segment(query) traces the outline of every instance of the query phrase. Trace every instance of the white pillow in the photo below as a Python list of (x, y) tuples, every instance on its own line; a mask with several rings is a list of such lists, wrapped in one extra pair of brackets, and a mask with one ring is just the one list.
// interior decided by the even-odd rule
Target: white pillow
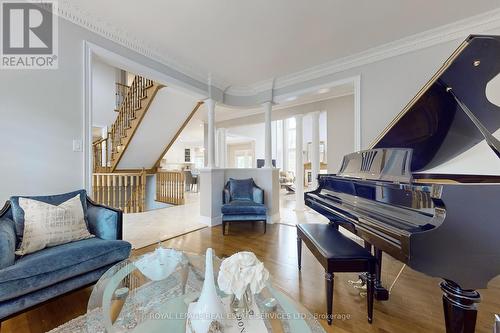
[(80, 194), (64, 202), (57, 206), (31, 199), (19, 197), (19, 205), (24, 211), (24, 228), (22, 241), (20, 246), (15, 253), (18, 255), (25, 255), (45, 248), (88, 238), (94, 237), (88, 230), (85, 222), (83, 209), (80, 198)]

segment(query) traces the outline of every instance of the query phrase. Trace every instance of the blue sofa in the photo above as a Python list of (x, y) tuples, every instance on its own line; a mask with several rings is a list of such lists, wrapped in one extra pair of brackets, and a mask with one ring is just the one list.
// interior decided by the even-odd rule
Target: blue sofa
[(64, 194), (49, 196), (27, 197), (44, 202), (57, 205), (79, 194), (81, 199), (89, 231), (96, 237), (47, 248), (18, 258), (14, 252), (22, 239), (24, 213), (18, 203), (20, 197), (11, 197), (0, 212), (0, 323), (5, 320), (46, 301), (74, 290), (91, 285), (99, 279), (111, 266), (129, 257), (131, 247), (130, 243), (122, 240), (122, 211), (96, 204), (88, 198), (84, 190)]
[(257, 186), (252, 178), (246, 179), (234, 179), (230, 178), (226, 184), (223, 191), (222, 221), (223, 235), (225, 235), (226, 223), (231, 222), (258, 221), (264, 221), (264, 233), (266, 232), (267, 220), (267, 208), (264, 204), (264, 192), (261, 188)]

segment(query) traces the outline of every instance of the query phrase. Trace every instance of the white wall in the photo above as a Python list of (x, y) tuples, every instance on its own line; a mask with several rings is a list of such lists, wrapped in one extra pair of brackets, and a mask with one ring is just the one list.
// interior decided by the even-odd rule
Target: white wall
[[(256, 124), (252, 124), (228, 128), (226, 132), (233, 134), (248, 137), (255, 143), (255, 159), (265, 159), (265, 142), (264, 123), (258, 123)], [(303, 143), (304, 151), (307, 151), (307, 143), (312, 141), (312, 116), (307, 113), (303, 119)], [(277, 167), (281, 167), (279, 164), (279, 158), (277, 153), (278, 149), (277, 144), (277, 122), (272, 120), (272, 158), (276, 159)], [(326, 112), (320, 112), (320, 141), (327, 143), (327, 116)], [(292, 112), (288, 115), (291, 117), (296, 113)], [(230, 167), (233, 163), (228, 163)]]
[(0, 189), (0, 201), (7, 200), (10, 195), (52, 194), (83, 188), (83, 152), (72, 152), (72, 139), (83, 139), (83, 58), (82, 37), (88, 35), (74, 25), (59, 21), (59, 68), (55, 70), (2, 70), (0, 76), (0, 118), (2, 119), (0, 127), (0, 140), (3, 144), (3, 155), (0, 161), (0, 173), (2, 177)]
[(194, 160), (197, 154), (200, 155), (204, 155), (201, 151), (203, 147), (203, 144), (187, 143), (181, 142), (177, 140), (170, 148), (164, 158), (165, 162), (170, 165), (175, 165), (177, 168), (180, 164), (185, 165), (185, 149), (191, 149), (191, 161), (190, 163), (194, 164)]
[(248, 178), (254, 178), (256, 184), (264, 190), (265, 199), (264, 200), (265, 204), (268, 209), (268, 214), (267, 223), (271, 223), (279, 221), (280, 214), (279, 195), (280, 190), (279, 179), (279, 170), (276, 168), (245, 169), (223, 168), (206, 169), (200, 169), (200, 208), (201, 222), (205, 223), (210, 226), (213, 226), (221, 223), (222, 192), (225, 185), (229, 178), (241, 179)]
[[(340, 162), (344, 154), (354, 151), (354, 95), (348, 95), (317, 102), (276, 110), (273, 111), (273, 119), (285, 119), (290, 118), (297, 114), (304, 114), (303, 121), (303, 148), (306, 152), (308, 142), (312, 142), (312, 117), (310, 113), (316, 111), (320, 111), (320, 141), (324, 141), (327, 154), (327, 162), (329, 165), (329, 171), (338, 172), (337, 166)], [(251, 137), (256, 142), (256, 158), (264, 158), (264, 129), (263, 116), (259, 114), (247, 117), (220, 122), (218, 126), (227, 126), (228, 133), (232, 133), (243, 136)], [(331, 123), (333, 114), (332, 110), (340, 113), (335, 124)], [(273, 149), (273, 158), (276, 158), (276, 149)], [(335, 142), (334, 146), (330, 148), (330, 141)], [(276, 139), (275, 132), (272, 140)], [(273, 131), (276, 131), (276, 126), (273, 127)], [(273, 126), (277, 122), (273, 121)], [(339, 127), (338, 131), (334, 128)]]
[[(373, 141), (416, 94), (441, 66), (444, 62), (463, 41), (463, 39), (458, 39), (453, 41), (447, 42), (366, 65), (358, 67), (339, 73), (334, 74), (321, 80), (335, 81), (361, 74), (361, 139), (362, 149), (368, 148)], [(500, 29), (495, 29), (487, 33), (500, 35)]]
[(327, 112), (327, 120), (326, 122), (328, 130), (328, 148), (327, 153), (328, 173), (337, 173), (340, 168), (343, 156), (354, 151), (354, 112), (354, 95), (350, 95), (339, 98), (333, 99)]
[[(260, 123), (256, 124), (252, 124), (227, 128), (227, 135), (235, 135), (248, 138), (250, 141), (255, 141), (255, 159), (265, 159), (265, 132), (264, 123)], [(272, 127), (275, 129), (275, 126)], [(272, 157), (275, 158), (275, 156)]]
[[(2, 179), (0, 189), (0, 201), (6, 200), (12, 194), (47, 194), (73, 190), (84, 186), (84, 161), (83, 152), (72, 152), (72, 139), (83, 139), (83, 112), (84, 108), (83, 91), (83, 41), (87, 40), (135, 61), (149, 66), (169, 76), (175, 76), (179, 82), (186, 77), (164, 65), (149, 59), (65, 20), (59, 18), (59, 70), (3, 70), (0, 75), (0, 116), (2, 120), (0, 126), (0, 141), (4, 143), (0, 163), (0, 172)], [(376, 137), (433, 74), (460, 43), (460, 39), (337, 73), (320, 80), (334, 81), (361, 74), (361, 115), (362, 147), (367, 148), (372, 140)], [(488, 32), (494, 34), (500, 34), (500, 28)], [(202, 89), (200, 82), (192, 84)]]
[(84, 131), (83, 44), (85, 40), (106, 48), (133, 61), (147, 65), (168, 76), (180, 75), (166, 66), (147, 58), (63, 19), (59, 18), (59, 68), (55, 70), (2, 70), (0, 74), (0, 140), (3, 144), (2, 151), (3, 155), (0, 159), (0, 201), (5, 201), (12, 195), (30, 195), (59, 193), (84, 188), (84, 152), (72, 152), (72, 139), (84, 139)]
[[(312, 141), (312, 114), (306, 114), (303, 118), (303, 148), (305, 152), (307, 149), (307, 144)], [(319, 140), (327, 143), (327, 111), (322, 109), (317, 111), (324, 111), (320, 113), (319, 120), (320, 124), (319, 129), (320, 131)], [(331, 104), (336, 104), (335, 102)], [(329, 107), (328, 111), (331, 108)]]
[(115, 121), (117, 114), (114, 110), (116, 106), (115, 103), (115, 83), (119, 74), (119, 70), (107, 64), (96, 57), (94, 60), (94, 65), (92, 69), (92, 125), (100, 127), (110, 126)]

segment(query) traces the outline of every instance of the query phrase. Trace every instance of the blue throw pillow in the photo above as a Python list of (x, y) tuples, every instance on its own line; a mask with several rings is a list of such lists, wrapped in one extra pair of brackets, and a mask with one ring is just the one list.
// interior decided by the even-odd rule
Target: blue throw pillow
[(10, 197), (10, 201), (12, 210), (13, 219), (15, 227), (17, 242), (18, 245), (22, 240), (24, 228), (24, 210), (20, 207), (19, 202), (19, 197), (27, 198), (39, 201), (53, 205), (58, 205), (74, 197), (78, 194), (80, 194), (80, 200), (81, 200), (83, 209), (85, 222), (88, 228), (87, 213), (87, 209), (86, 190), (79, 190), (63, 194), (44, 196), (14, 196)]
[(252, 178), (246, 179), (237, 179), (229, 178), (229, 187), (230, 195), (232, 200), (253, 200), (253, 190), (254, 182)]

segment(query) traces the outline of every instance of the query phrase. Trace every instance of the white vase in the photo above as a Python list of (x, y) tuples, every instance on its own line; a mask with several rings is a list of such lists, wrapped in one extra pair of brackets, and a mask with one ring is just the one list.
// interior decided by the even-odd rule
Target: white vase
[(191, 333), (211, 333), (222, 332), (222, 328), (224, 324), (224, 320), (226, 315), (222, 301), (217, 293), (216, 288), (213, 270), (213, 250), (209, 247), (206, 252), (205, 277), (204, 282), (200, 296), (197, 302), (190, 308), (188, 325), (191, 330)]
[(184, 259), (182, 252), (172, 249), (159, 247), (153, 252), (145, 255), (135, 262), (135, 266), (148, 278), (153, 281), (159, 281), (165, 279), (175, 271), (179, 264), (181, 264)]

